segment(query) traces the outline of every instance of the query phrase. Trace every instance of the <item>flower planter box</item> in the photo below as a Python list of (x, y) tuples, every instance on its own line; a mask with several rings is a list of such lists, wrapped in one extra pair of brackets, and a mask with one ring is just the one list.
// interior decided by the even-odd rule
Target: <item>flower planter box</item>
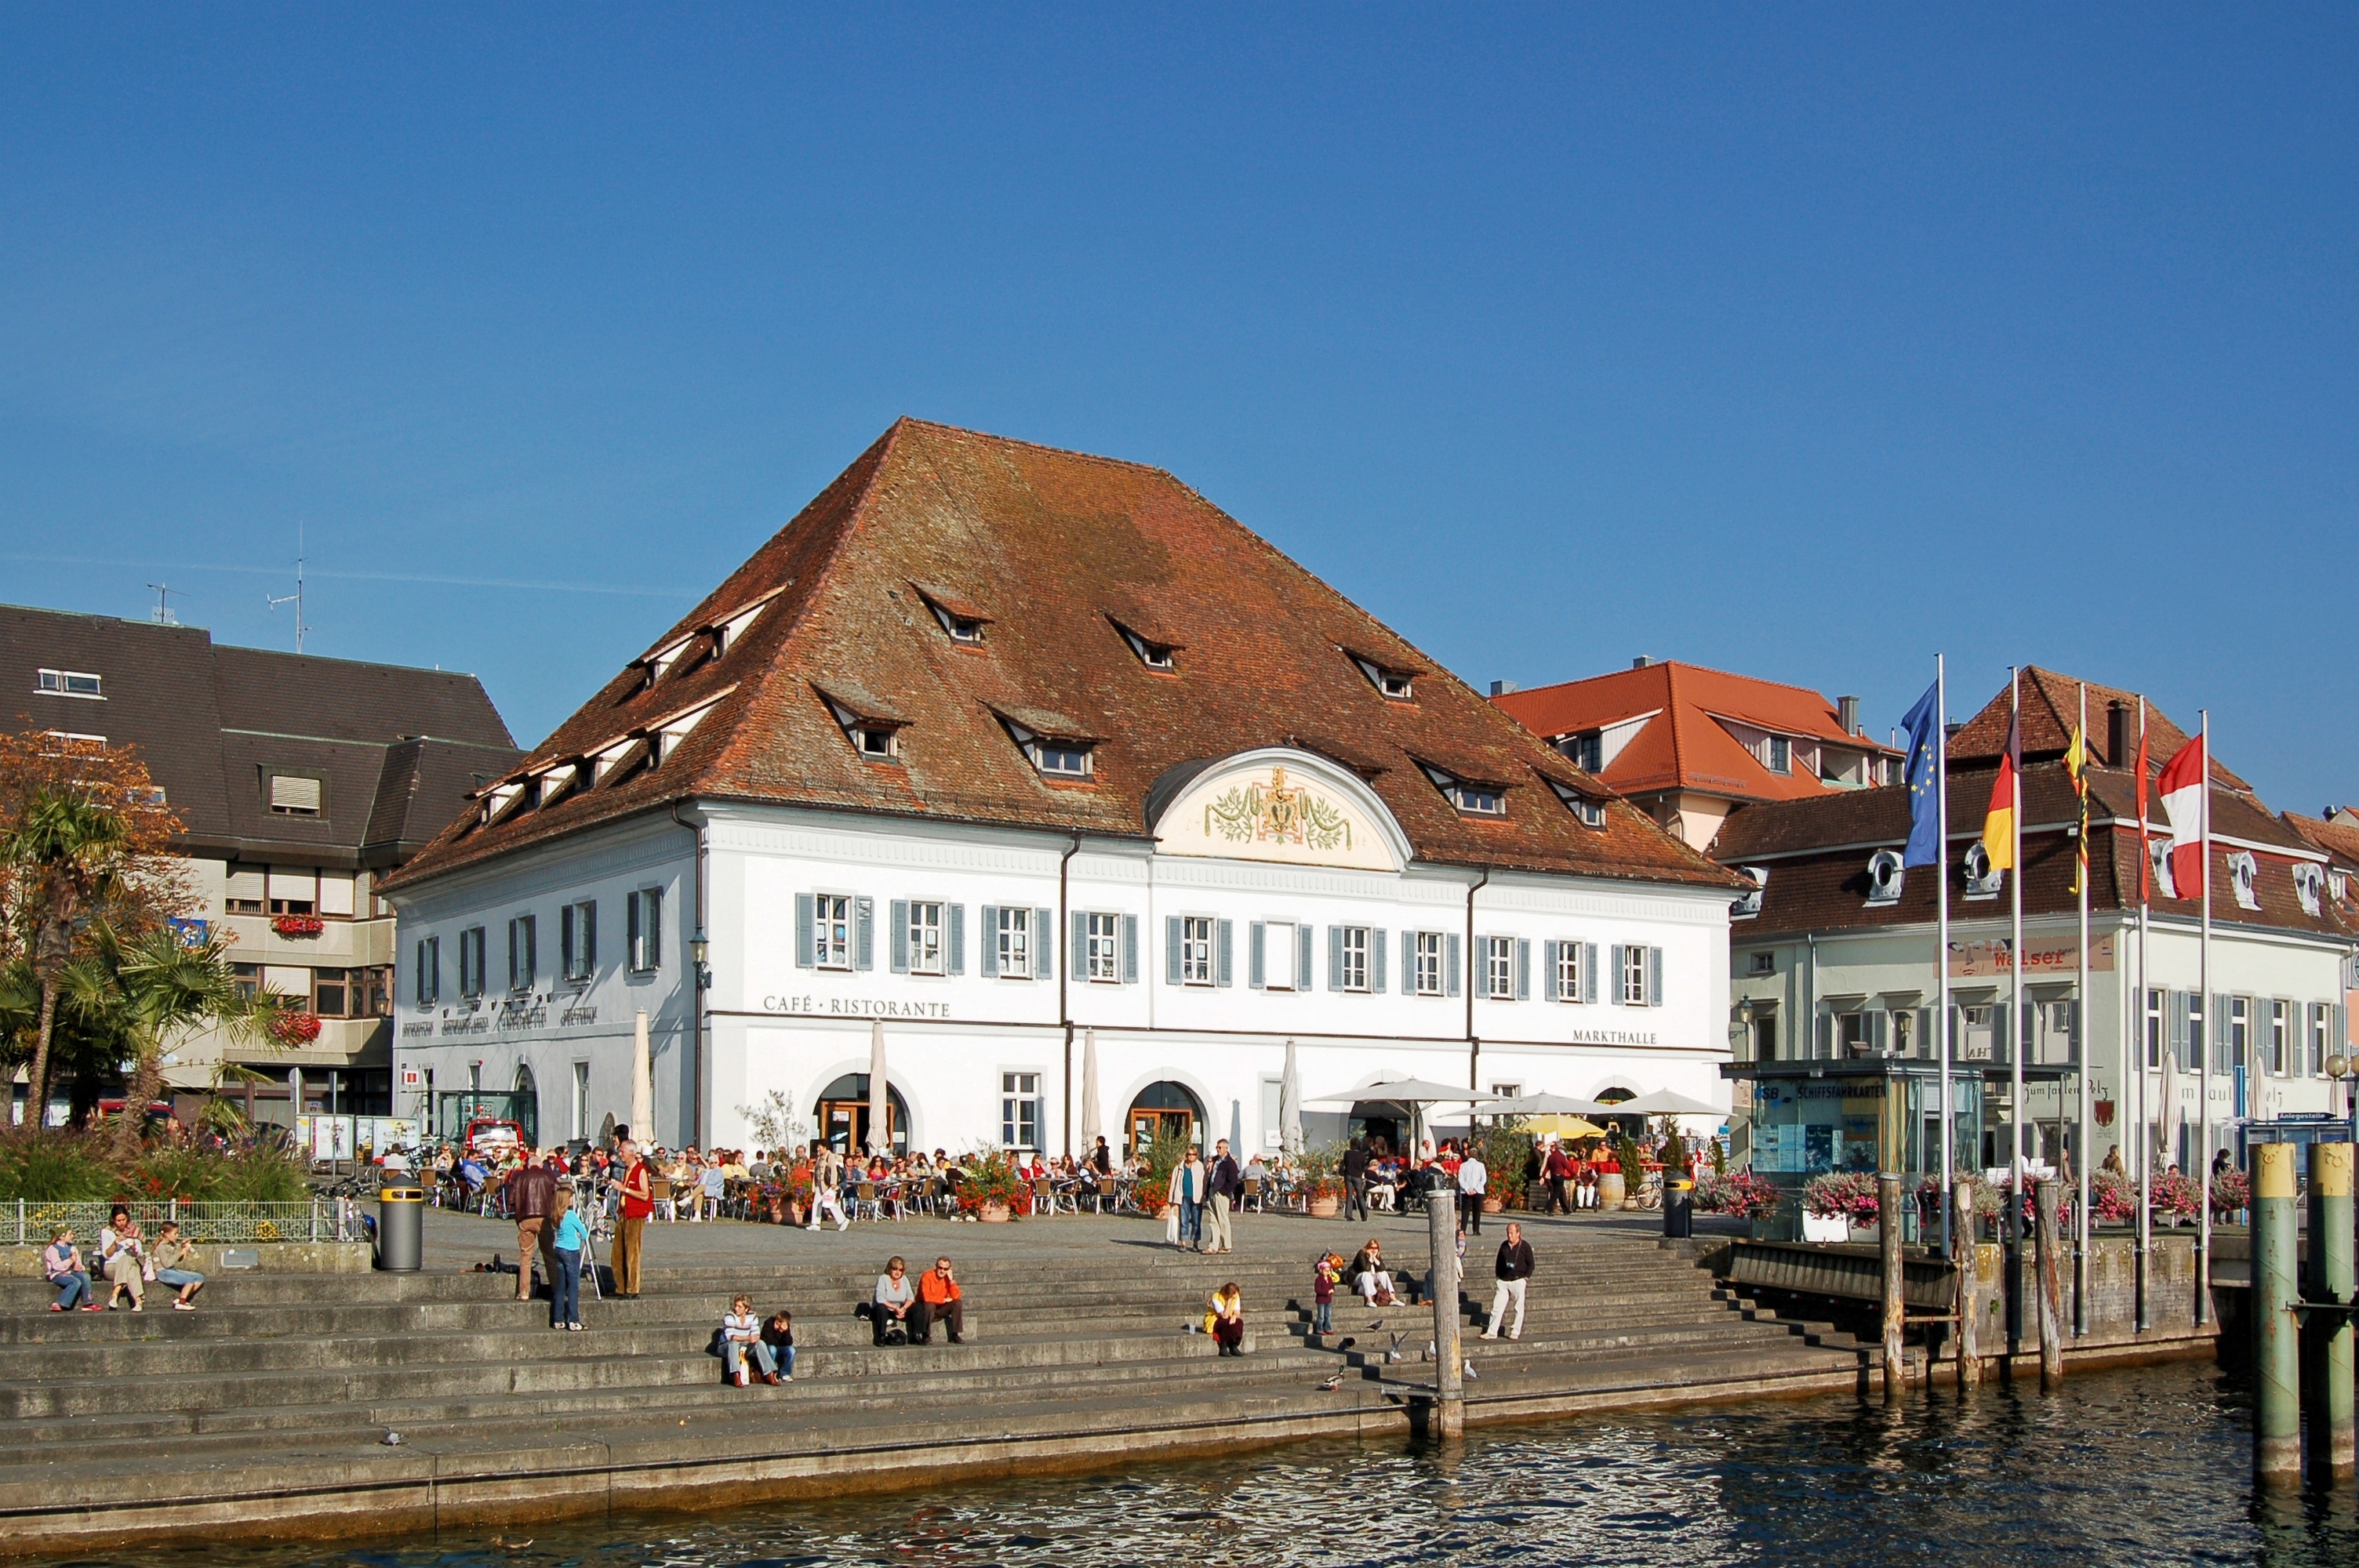
[(1802, 1217), (1802, 1238), (1805, 1242), (1821, 1243), (1841, 1243), (1850, 1240), (1850, 1222), (1843, 1217), (1821, 1217), (1805, 1212)]
[(1503, 1213), (1506, 1206), (1502, 1197), (1486, 1195), (1481, 1204), (1482, 1211), (1487, 1215)]
[(1308, 1207), (1310, 1216), (1316, 1218), (1333, 1218), (1341, 1210), (1341, 1198), (1331, 1195), (1310, 1197)]
[(977, 1206), (977, 1218), (984, 1223), (1007, 1223), (1011, 1217), (1008, 1204), (985, 1200)]

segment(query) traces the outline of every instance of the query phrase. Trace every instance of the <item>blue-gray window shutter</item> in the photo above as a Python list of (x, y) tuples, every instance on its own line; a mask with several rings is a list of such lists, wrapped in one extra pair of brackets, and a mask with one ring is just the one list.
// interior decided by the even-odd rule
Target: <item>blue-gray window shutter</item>
[(560, 968), (569, 978), (579, 971), (575, 905), (569, 903), (560, 907)]
[(1370, 928), (1368, 949), (1370, 968), (1369, 985), (1372, 993), (1380, 994), (1387, 990), (1388, 942), (1390, 934), (1381, 928)]
[(1418, 994), (1420, 979), (1417, 966), (1417, 932), (1405, 930), (1402, 934), (1401, 995), (1409, 996)]
[(1560, 982), (1559, 956), (1560, 944), (1553, 939), (1544, 940), (1542, 946), (1543, 983), (1543, 996), (1551, 1001), (1563, 1000)]
[(2189, 1067), (2189, 1011), (2186, 992), (2172, 989), (2168, 994), (2168, 1026), (2166, 1038), (2171, 1059), (2181, 1070)]
[(814, 924), (814, 895), (805, 892), (797, 894), (795, 900), (796, 940), (796, 963), (799, 968), (809, 968), (815, 967)]
[(1589, 943), (1582, 945), (1579, 1001), (1585, 1003), (1594, 1003), (1598, 999), (1599, 986), (1597, 945)]
[(999, 975), (998, 906), (984, 905), (979, 908), (979, 974), (984, 978), (995, 978)]
[(1088, 912), (1076, 910), (1071, 915), (1071, 932), (1067, 953), (1069, 968), (1078, 971), (1077, 978), (1086, 979), (1094, 978), (1089, 967), (1088, 925)]
[(1313, 989), (1312, 968), (1313, 963), (1313, 928), (1308, 923), (1297, 925), (1297, 943), (1296, 984), (1299, 989), (1308, 991)]
[(964, 905), (960, 903), (949, 903), (945, 908), (946, 935), (948, 950), (947, 973), (952, 976), (962, 976), (964, 971), (965, 946), (964, 925)]
[(594, 971), (597, 960), (597, 903), (592, 900), (581, 904), (580, 927), (580, 959), (582, 972), (586, 974)]
[(1182, 918), (1175, 915), (1167, 917), (1167, 952), (1166, 984), (1176, 985), (1182, 983)]
[(1139, 921), (1136, 914), (1126, 914), (1122, 916), (1121, 932), (1123, 984), (1136, 984), (1138, 980)]
[(854, 968), (864, 972), (874, 968), (874, 900), (868, 897), (855, 897), (854, 902)]
[(1604, 1000), (1611, 1005), (1623, 1005), (1625, 992), (1625, 951), (1623, 945), (1615, 944), (1611, 946), (1611, 979), (1608, 984)]
[(1053, 909), (1037, 909), (1033, 921), (1036, 941), (1034, 972), (1037, 979), (1055, 979), (1057, 972), (1057, 927)]
[(1530, 972), (1531, 945), (1528, 939), (1517, 938), (1516, 942), (1514, 957), (1514, 989), (1516, 1000), (1528, 1000), (1530, 995)]
[(1332, 925), (1328, 927), (1329, 964), (1328, 990), (1340, 991), (1343, 986), (1343, 927)]
[(908, 934), (908, 900), (893, 900), (888, 905), (888, 954), (890, 972), (897, 974), (908, 974), (909, 966)]
[(1650, 1007), (1663, 1006), (1663, 950), (1658, 946), (1647, 948), (1647, 1003)]
[(1250, 989), (1266, 989), (1266, 925), (1261, 921), (1249, 922), (1248, 959), (1248, 985)]
[(1228, 987), (1233, 984), (1234, 973), (1233, 960), (1234, 936), (1234, 921), (1223, 918), (1216, 922), (1217, 954), (1216, 958), (1216, 986)]
[(1462, 975), (1463, 965), (1463, 939), (1459, 933), (1447, 933), (1444, 946), (1444, 995), (1455, 998), (1462, 994)]

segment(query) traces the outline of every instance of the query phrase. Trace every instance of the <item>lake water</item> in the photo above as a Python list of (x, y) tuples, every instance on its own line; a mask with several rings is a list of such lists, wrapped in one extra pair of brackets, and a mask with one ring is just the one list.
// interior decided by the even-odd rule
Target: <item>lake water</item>
[(1477, 1433), (1456, 1450), (1412, 1444), (1311, 1444), (1093, 1476), (1063, 1476), (820, 1504), (773, 1505), (704, 1516), (624, 1519), (448, 1535), (438, 1541), (362, 1546), (154, 1551), (103, 1560), (152, 1568), (197, 1561), (251, 1568), (446, 1568), (508, 1562), (609, 1568), (863, 1564), (1466, 1564), (1978, 1563), (2262, 1563), (2349, 1568), (2359, 1560), (2354, 1491), (2260, 1500), (2250, 1485), (2249, 1406), (2241, 1384), (2205, 1363), (2077, 1376), (2055, 1397), (2020, 1387), (1913, 1399), (1896, 1414), (1847, 1397), (1598, 1418)]

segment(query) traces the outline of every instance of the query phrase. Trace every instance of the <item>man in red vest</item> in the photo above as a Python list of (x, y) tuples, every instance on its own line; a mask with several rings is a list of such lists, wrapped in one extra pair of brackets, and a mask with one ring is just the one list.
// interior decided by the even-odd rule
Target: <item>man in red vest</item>
[(641, 1248), (644, 1229), (653, 1209), (652, 1175), (636, 1143), (621, 1139), (621, 1149), (625, 1164), (621, 1191), (620, 1213), (613, 1252), (613, 1268), (616, 1294), (621, 1299), (636, 1299), (640, 1293)]

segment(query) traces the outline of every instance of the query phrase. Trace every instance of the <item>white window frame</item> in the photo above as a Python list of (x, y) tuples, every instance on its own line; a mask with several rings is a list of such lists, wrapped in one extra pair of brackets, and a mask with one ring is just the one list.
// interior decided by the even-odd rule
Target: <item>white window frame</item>
[[(65, 670), (61, 668), (40, 668), (37, 675), (37, 694), (94, 700), (104, 700), (102, 676), (96, 673)], [(76, 683), (86, 683), (86, 689), (76, 689)]]
[(850, 970), (853, 966), (855, 901), (853, 895), (815, 892), (812, 897), (812, 951), (815, 968)]
[(576, 1060), (571, 1065), (571, 1085), (572, 1136), (578, 1139), (592, 1137), (591, 1119), (591, 1063), (586, 1060)]
[(2229, 998), (2228, 1011), (2228, 1041), (2231, 1050), (2228, 1069), (2232, 1073), (2235, 1066), (2247, 1061), (2252, 1046), (2253, 1026), (2253, 1011), (2251, 1000), (2241, 995)]
[(1584, 946), (1581, 941), (1559, 941), (1555, 946), (1556, 988), (1554, 993), (1560, 1000), (1572, 1003), (1582, 1003), (1593, 1000), (1582, 995), (1582, 982)]
[(1460, 781), (1452, 784), (1448, 792), (1455, 809), (1467, 815), (1503, 817), (1507, 814), (1506, 793), (1498, 788)]
[(527, 913), (511, 916), (507, 924), (508, 936), (508, 989), (513, 992), (529, 992), (537, 983), (537, 917)]
[[(1003, 1069), (1001, 1074), (1002, 1123), (1002, 1146), (1007, 1149), (1038, 1152), (1045, 1136), (1045, 1099), (1040, 1087), (1046, 1075), (1037, 1069)], [(1027, 1114), (1033, 1137), (1029, 1141), (1019, 1137)]]
[(2298, 1047), (2298, 1037), (2289, 1042), (2292, 1031), (2289, 1025), (2288, 1010), (2295, 1005), (2280, 1000), (2271, 1000), (2268, 1021), (2269, 1037), (2269, 1073), (2275, 1076), (2299, 1076), (2288, 1072), (2289, 1065), (2296, 1060), (2294, 1047)]
[(1348, 992), (1367, 993), (1371, 989), (1371, 958), (1374, 943), (1372, 928), (1359, 925), (1341, 926), (1341, 989)]
[(1622, 946), (1622, 966), (1614, 982), (1619, 986), (1623, 1006), (1647, 1006), (1647, 984), (1651, 948), (1639, 943)]
[(2145, 1016), (2147, 1068), (2150, 1071), (2160, 1069), (2167, 1041), (2166, 1033), (2168, 1004), (2168, 991), (2161, 988), (2147, 988), (2146, 994)]
[(1789, 738), (1774, 734), (1766, 737), (1764, 762), (1770, 772), (1783, 775), (1790, 775), (1792, 772), (1792, 744)]
[(1091, 910), (1085, 914), (1085, 978), (1092, 984), (1119, 984), (1121, 980), (1121, 914)]
[(1480, 936), (1484, 985), (1482, 994), (1485, 1000), (1515, 1000), (1514, 975), (1515, 939), (1510, 936)]
[(1445, 995), (1445, 951), (1444, 934), (1437, 932), (1416, 932), (1412, 950), (1414, 957), (1412, 979), (1413, 994), (1422, 997)]
[(1004, 979), (1029, 979), (1035, 978), (1034, 962), (1037, 935), (1034, 931), (1034, 912), (1030, 906), (1002, 905), (996, 909), (995, 931), (990, 935), (996, 946), (998, 976)]
[(1217, 920), (1212, 916), (1182, 915), (1180, 919), (1181, 984), (1212, 988), (1216, 982)]
[(908, 903), (906, 935), (909, 974), (939, 977), (947, 973), (947, 949), (944, 926), (946, 905), (940, 900), (912, 900)]
[(1086, 779), (1093, 776), (1093, 746), (1079, 742), (1052, 741), (1037, 738), (1027, 745), (1036, 769), (1043, 777), (1060, 779)]

